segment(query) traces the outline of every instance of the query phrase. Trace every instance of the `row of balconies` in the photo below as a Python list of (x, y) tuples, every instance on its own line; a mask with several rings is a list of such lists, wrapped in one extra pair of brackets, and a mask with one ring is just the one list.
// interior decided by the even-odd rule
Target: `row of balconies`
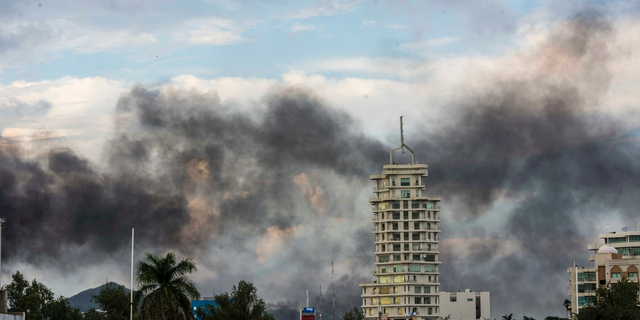
[(419, 200), (432, 201), (441, 201), (441, 196), (439, 195), (424, 195), (415, 196), (415, 194), (410, 194), (410, 197), (406, 198), (402, 198), (400, 195), (385, 197), (386, 198), (373, 197), (369, 197), (369, 202), (373, 202), (392, 201), (407, 201), (414, 200), (421, 201)]

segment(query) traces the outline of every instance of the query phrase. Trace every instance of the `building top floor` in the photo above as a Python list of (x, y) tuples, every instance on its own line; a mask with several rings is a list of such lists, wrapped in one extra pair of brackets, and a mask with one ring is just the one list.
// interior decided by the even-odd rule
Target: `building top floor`
[(382, 174), (376, 175), (370, 175), (370, 180), (380, 180), (385, 179), (393, 175), (420, 175), (424, 177), (428, 177), (428, 166), (425, 164), (413, 164), (399, 165), (396, 164), (392, 165), (384, 165)]

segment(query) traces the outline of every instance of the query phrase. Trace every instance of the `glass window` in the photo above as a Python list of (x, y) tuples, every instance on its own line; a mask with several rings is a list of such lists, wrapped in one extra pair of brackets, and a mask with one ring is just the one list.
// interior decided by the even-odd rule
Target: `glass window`
[(396, 197), (396, 191), (394, 190), (392, 190), (392, 197)]
[(398, 309), (398, 315), (402, 315), (403, 313), (402, 312), (402, 308), (398, 308), (397, 311)]
[(401, 178), (401, 186), (410, 186), (410, 178)]
[(380, 281), (379, 283), (383, 284), (386, 283), (390, 283), (390, 276), (381, 276), (379, 277)]
[(390, 271), (390, 266), (381, 266), (380, 269), (380, 273), (389, 273)]
[(611, 277), (614, 278), (621, 278), (621, 273), (612, 273)]
[(467, 301), (473, 301), (473, 298), (467, 298)]
[(594, 300), (595, 297), (593, 296), (581, 296), (583, 297), (578, 297), (578, 305), (580, 306), (584, 306), (590, 303)]
[(412, 201), (411, 205), (412, 209), (419, 209), (420, 207), (419, 208), (420, 203), (417, 201)]
[(389, 260), (389, 255), (383, 255), (379, 256), (379, 262), (388, 262)]
[(392, 203), (392, 208), (395, 209), (400, 209), (400, 203), (399, 201), (395, 201), (393, 202)]
[(405, 266), (403, 265), (394, 265), (393, 268), (394, 272), (404, 272), (405, 270)]
[(375, 313), (374, 309), (370, 309), (370, 316), (374, 316), (374, 311)]
[(412, 251), (420, 251), (419, 244), (417, 243), (413, 243), (412, 246)]
[(401, 198), (410, 198), (410, 190), (401, 190)]
[(372, 304), (375, 305), (377, 304), (377, 298), (372, 298), (371, 301), (372, 299)]
[(406, 243), (404, 245), (404, 251), (409, 251), (409, 245), (410, 244)]
[(419, 197), (419, 190), (415, 190), (415, 196), (418, 197)]
[(393, 280), (395, 284), (396, 283), (403, 283), (404, 281), (404, 276), (394, 276)]
[(629, 254), (629, 248), (619, 248), (618, 251), (618, 253), (622, 254), (624, 256), (628, 256)]
[[(400, 297), (396, 297), (395, 300), (395, 304), (401, 304), (401, 299)], [(401, 310), (400, 308), (399, 310)]]
[(413, 261), (419, 261), (420, 259), (420, 255), (413, 255)]
[(392, 223), (392, 229), (394, 230), (398, 230), (398, 223)]
[(625, 237), (620, 237), (616, 238), (609, 238), (609, 243), (611, 244), (618, 243), (622, 243), (627, 242)]
[(425, 259), (425, 261), (431, 262), (435, 262), (435, 255), (427, 255)]
[(396, 241), (400, 241), (401, 239), (400, 233), (394, 233), (393, 236), (393, 240)]
[(390, 294), (391, 292), (390, 287), (381, 287), (380, 290), (380, 294)]
[(428, 308), (427, 313), (429, 315), (433, 314), (432, 313), (432, 308)]
[(419, 230), (420, 228), (420, 223), (418, 222), (414, 222), (414, 230)]
[(578, 273), (578, 280), (579, 282), (586, 281), (596, 281), (596, 277), (595, 272), (585, 272), (581, 273)]
[(380, 298), (380, 304), (383, 305), (390, 305), (391, 303), (391, 298), (387, 297), (382, 297), (384, 298)]
[(393, 212), (393, 219), (400, 219), (400, 212)]
[[(424, 297), (424, 304), (431, 304), (431, 298), (429, 297)], [(424, 292), (427, 293), (429, 292)]]
[(419, 212), (412, 212), (412, 219), (419, 219)]
[(436, 269), (435, 265), (425, 265), (425, 272), (436, 272), (436, 270), (434, 269)]
[(411, 272), (420, 272), (420, 265), (411, 264), (410, 266), (409, 264), (408, 271)]
[(379, 205), (379, 209), (382, 210), (386, 210), (388, 208), (388, 204), (386, 203), (380, 203)]
[(404, 240), (409, 240), (409, 234), (410, 233), (406, 232), (404, 234)]
[(395, 186), (395, 178), (392, 178), (392, 186)]
[(429, 201), (428, 201), (424, 203), (426, 205), (425, 209), (434, 209), (434, 203)]
[(414, 297), (414, 300), (415, 304), (421, 304), (422, 302), (421, 297)]
[(416, 185), (420, 185), (419, 180), (420, 179), (416, 177), (415, 179), (415, 183)]
[(403, 224), (403, 228), (404, 230), (408, 230), (409, 228), (409, 224), (408, 222), (404, 222)]
[(424, 293), (430, 293), (430, 287), (424, 287)]
[(393, 261), (401, 261), (401, 255), (394, 255), (393, 257)]
[(640, 236), (629, 236), (629, 242), (640, 242)]
[(414, 293), (422, 293), (421, 291), (421, 287), (417, 286), (415, 286), (414, 289), (415, 290)]
[(630, 248), (630, 254), (635, 256), (640, 255), (640, 247), (633, 247), (635, 248)]
[(408, 201), (403, 201), (403, 207), (404, 209), (408, 209), (409, 208)]
[(407, 219), (408, 219), (408, 213), (409, 215), (408, 211), (404, 211), (404, 217), (402, 218)]
[(381, 247), (381, 251), (384, 252), (386, 251), (386, 246), (383, 244)]
[(420, 236), (419, 233), (412, 233), (412, 240), (420, 240)]
[(404, 255), (404, 260), (409, 260), (409, 255), (407, 254)]
[(638, 277), (638, 273), (636, 272), (629, 272), (628, 275), (629, 278), (636, 278)]
[(393, 247), (393, 251), (400, 251), (400, 247), (401, 248), (400, 244), (394, 244)]

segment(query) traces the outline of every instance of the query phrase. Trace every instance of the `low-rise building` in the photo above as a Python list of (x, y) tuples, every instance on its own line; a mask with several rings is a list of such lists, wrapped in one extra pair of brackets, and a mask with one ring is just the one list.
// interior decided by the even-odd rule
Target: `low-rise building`
[(576, 266), (568, 269), (570, 290), (569, 293), (571, 303), (570, 308), (572, 313), (577, 313), (594, 298), (597, 287), (612, 282), (620, 281), (624, 276), (633, 281), (638, 281), (638, 268), (640, 268), (640, 231), (628, 231), (623, 233), (610, 232), (606, 234), (600, 234), (599, 238), (603, 240), (604, 244), (600, 244), (588, 245), (588, 250), (595, 252), (589, 257), (589, 261), (594, 261), (594, 267)]
[(467, 289), (463, 292), (439, 292), (441, 314), (443, 318), (450, 315), (450, 320), (479, 320), (490, 319), (490, 292), (473, 292), (469, 289)]

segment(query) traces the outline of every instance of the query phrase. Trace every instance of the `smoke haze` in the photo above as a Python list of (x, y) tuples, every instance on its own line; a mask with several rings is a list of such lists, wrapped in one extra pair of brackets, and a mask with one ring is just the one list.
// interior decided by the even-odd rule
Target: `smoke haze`
[[(331, 261), (335, 261), (336, 316), (361, 303), (358, 281), (368, 280), (373, 266), (373, 240), (368, 199), (372, 191), (368, 175), (380, 172), (397, 140), (382, 141), (365, 133), (368, 126), (315, 91), (302, 86), (274, 85), (257, 106), (246, 109), (223, 103), (216, 92), (160, 85), (137, 85), (119, 98), (113, 117), (113, 127), (103, 152), (105, 165), (95, 163), (66, 147), (44, 147), (34, 154), (26, 151), (20, 143), (0, 136), (0, 210), (9, 224), (3, 230), (3, 262), (64, 270), (93, 267), (128, 250), (130, 230), (134, 226), (140, 249), (159, 254), (170, 250), (195, 257), (200, 271), (194, 276), (201, 290), (227, 291), (242, 278), (254, 282), (279, 319), (294, 319), (305, 300), (305, 290), (310, 290), (310, 302), (330, 316), (331, 297), (330, 282)], [(491, 292), (493, 318), (511, 312), (539, 317), (564, 314), (562, 303), (566, 297), (566, 268), (576, 261), (586, 264), (586, 241), (598, 233), (583, 222), (597, 223), (611, 215), (631, 220), (639, 204), (640, 173), (637, 123), (599, 105), (612, 83), (611, 63), (616, 31), (600, 12), (587, 10), (555, 27), (527, 51), (512, 53), (500, 65), (470, 72), (468, 82), (458, 84), (459, 95), (447, 101), (447, 122), (433, 124), (429, 118), (408, 119), (421, 127), (407, 127), (406, 142), (417, 152), (417, 159), (430, 165), (427, 194), (442, 194), (441, 290), (482, 290)], [(22, 110), (38, 113), (49, 107), (43, 102)], [(317, 295), (322, 284), (322, 301)], [(396, 127), (396, 117), (388, 123)]]

